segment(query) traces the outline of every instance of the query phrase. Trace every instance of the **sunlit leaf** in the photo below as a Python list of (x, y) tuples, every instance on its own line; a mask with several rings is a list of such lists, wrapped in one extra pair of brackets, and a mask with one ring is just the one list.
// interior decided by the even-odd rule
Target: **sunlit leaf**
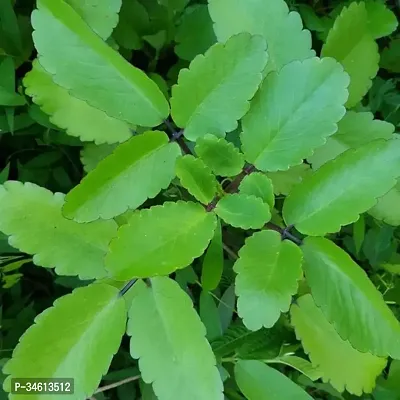
[(216, 219), (213, 213), (207, 213), (202, 205), (196, 203), (180, 201), (176, 203), (168, 202), (161, 206), (155, 206), (135, 212), (126, 224), (119, 228), (118, 235), (110, 244), (110, 250), (105, 259), (106, 267), (115, 280), (126, 280), (136, 277), (148, 277), (160, 275), (167, 275), (178, 269), (188, 266), (193, 260), (201, 255), (205, 250), (213, 236), (216, 225)]
[(223, 385), (216, 364), (215, 357), (205, 337), (206, 330), (195, 310), (190, 299), (177, 283), (166, 277), (152, 278), (150, 286), (141, 281), (137, 282), (132, 290), (135, 294), (130, 308), (127, 332), (131, 337), (130, 351), (133, 358), (139, 359), (139, 366), (144, 382), (153, 384), (153, 389), (159, 400), (179, 399), (220, 400), (224, 398), (222, 391)]
[(253, 195), (260, 198), (269, 205), (271, 209), (273, 208), (275, 203), (275, 199), (272, 181), (264, 174), (259, 172), (256, 172), (249, 175), (245, 176), (241, 183), (240, 182), (239, 191), (240, 193), (249, 195)]
[(245, 243), (239, 252), (239, 257), (234, 266), (234, 271), (238, 274), (235, 283), (235, 290), (238, 297), (238, 312), (247, 328), (251, 330), (257, 330), (263, 327), (270, 328), (275, 324), (282, 312), (288, 312), (291, 303), (292, 297), (298, 290), (298, 282), (302, 277), (302, 271), (301, 267), (302, 259), (301, 249), (292, 242), (286, 240), (282, 241), (279, 232), (268, 230), (255, 233)]
[(338, 392), (343, 392), (345, 389), (351, 393), (359, 396), (364, 392), (371, 393), (375, 385), (375, 381), (386, 365), (386, 359), (375, 356), (369, 353), (362, 353), (353, 348), (349, 342), (342, 339), (336, 331), (333, 325), (330, 324), (322, 312), (315, 304), (311, 295), (305, 295), (298, 299), (296, 304), (293, 304), (291, 308), (291, 320), (296, 332), (297, 337), (301, 340), (305, 351), (308, 353), (313, 365), (317, 367), (322, 374), (323, 382), (329, 382)]
[[(171, 110), (174, 121), (181, 128), (185, 128), (184, 133), (185, 137), (193, 141), (209, 133), (220, 136), (237, 128), (237, 121), (249, 110), (249, 101), (254, 95), (262, 79), (261, 72), (264, 68), (267, 61), (266, 43), (261, 37), (243, 33), (233, 37), (223, 44), (219, 43), (214, 45), (203, 55), (198, 55), (191, 63), (188, 69), (182, 69), (179, 74), (178, 83), (172, 87)], [(236, 96), (231, 96), (233, 90)]]
[(326, 318), (333, 326), (343, 340), (348, 340), (354, 348), (362, 352), (369, 352), (381, 357), (392, 356), (390, 357), (400, 359), (400, 323), (393, 314), (386, 304), (381, 294), (376, 288), (365, 273), (351, 258), (346, 252), (327, 239), (307, 237), (302, 246), (304, 258), (303, 268), (315, 302), (321, 309)]

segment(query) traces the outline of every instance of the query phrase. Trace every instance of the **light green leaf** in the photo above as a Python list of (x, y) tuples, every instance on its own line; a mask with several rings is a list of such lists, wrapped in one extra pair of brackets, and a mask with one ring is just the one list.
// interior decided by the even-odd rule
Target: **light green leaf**
[(349, 342), (343, 340), (336, 331), (333, 325), (330, 324), (322, 312), (315, 304), (310, 294), (298, 298), (297, 304), (293, 304), (291, 308), (291, 322), (295, 329), (297, 338), (302, 341), (303, 348), (309, 356), (314, 366), (317, 367), (322, 374), (323, 381), (330, 384), (341, 393), (345, 390), (360, 397), (363, 392), (371, 393), (375, 385), (375, 381), (386, 365), (386, 359), (375, 356), (367, 352), (362, 353), (353, 348)]
[(396, 15), (388, 8), (385, 4), (378, 1), (365, 1), (365, 6), (368, 16), (368, 28), (370, 33), (373, 37), (375, 39), (390, 35), (392, 33), (397, 29), (398, 23)]
[(284, 0), (209, 0), (209, 8), (211, 17), (214, 22), (214, 30), (219, 41), (223, 42), (233, 35), (243, 32), (248, 32), (254, 35), (259, 35), (263, 36), (267, 43), (269, 59), (266, 71), (267, 72), (280, 70), (283, 66), (295, 60), (303, 60), (314, 56), (315, 52), (311, 48), (311, 36), (309, 31), (303, 29), (301, 18), (297, 12), (289, 12), (288, 6)]
[(190, 61), (196, 56), (203, 53), (212, 45), (217, 41), (214, 33), (212, 21), (210, 17), (207, 5), (200, 4), (196, 4), (187, 8), (181, 19), (181, 21), (177, 29), (175, 40), (177, 44), (175, 47), (175, 53), (182, 59)]
[[(79, 400), (83, 400), (91, 396), (99, 385), (102, 376), (107, 372), (113, 356), (119, 348), (126, 325), (126, 311), (124, 298), (118, 296), (118, 289), (104, 284), (94, 284), (89, 286), (76, 289), (73, 293), (57, 299), (53, 306), (37, 316), (34, 324), (25, 332), (13, 353), (13, 357), (4, 367), (4, 373), (9, 375), (4, 384), (5, 391), (11, 391), (11, 378), (56, 378), (65, 377), (74, 379), (74, 394), (67, 397)], [(58, 399), (64, 397), (56, 394), (51, 395), (31, 394), (30, 399)], [(27, 396), (10, 394), (9, 399), (21, 399)]]
[(105, 112), (90, 105), (85, 101), (71, 95), (68, 90), (54, 83), (51, 75), (46, 72), (36, 59), (33, 63), (33, 68), (24, 78), (23, 83), (26, 88), (26, 93), (31, 96), (34, 103), (40, 106), (41, 110), (50, 116), (50, 121), (61, 129), (65, 129), (68, 134), (79, 138), (84, 141), (94, 141), (98, 144), (124, 142), (132, 136), (131, 130), (132, 126), (122, 120), (111, 117)]
[(184, 134), (187, 139), (194, 141), (208, 133), (223, 137), (225, 133), (235, 130), (238, 125), (237, 121), (249, 110), (249, 101), (254, 95), (262, 79), (261, 73), (267, 62), (267, 55), (265, 42), (261, 37), (243, 33), (230, 38), (225, 44), (218, 43), (214, 45), (203, 55), (198, 55), (191, 63), (188, 69), (182, 69), (179, 74), (178, 83), (172, 87), (171, 110), (174, 121), (181, 128), (185, 128)]
[(395, 128), (391, 123), (375, 119), (373, 114), (369, 112), (360, 112), (348, 111), (343, 118), (338, 124), (338, 130), (334, 135), (330, 137), (324, 145), (316, 149), (313, 155), (307, 159), (312, 164), (312, 168), (315, 170), (328, 161), (333, 159), (350, 148), (356, 148), (377, 139), (390, 139), (393, 135)]
[(385, 69), (394, 73), (400, 73), (400, 38), (391, 41), (388, 47), (383, 50), (381, 56), (381, 61), (380, 65)]
[(207, 213), (199, 203), (178, 201), (178, 203), (168, 202), (161, 206), (155, 206), (135, 212), (127, 223), (119, 228), (118, 235), (110, 244), (110, 250), (105, 259), (106, 267), (115, 280), (126, 280), (136, 277), (148, 277), (162, 275), (167, 275), (178, 269), (186, 267), (196, 258), (202, 255), (213, 236), (216, 225), (216, 219), (213, 213)]
[(204, 290), (214, 290), (218, 285), (220, 281), (222, 276), (224, 263), (223, 250), (222, 235), (221, 224), (218, 219), (214, 235), (204, 256), (202, 265), (202, 269), (201, 282)]
[(338, 62), (330, 58), (320, 59), (316, 57), (299, 62), (294, 62), (283, 67), (279, 73), (273, 72), (267, 76), (251, 103), (250, 110), (243, 119), (242, 124), (243, 131), (241, 135), (242, 149), (248, 162), (254, 164), (260, 171), (273, 171), (286, 170), (290, 167), (302, 163), (303, 159), (311, 155), (314, 148), (322, 145), (327, 137), (337, 132), (337, 123), (345, 113), (344, 104), (347, 100), (349, 79)]
[(20, 106), (26, 104), (25, 98), (19, 94), (15, 93), (15, 66), (13, 58), (9, 57), (0, 57), (0, 106)]
[(247, 328), (254, 331), (264, 327), (269, 328), (273, 326), (279, 318), (282, 312), (287, 312), (290, 307), (292, 296), (297, 292), (298, 282), (302, 277), (302, 254), (300, 248), (290, 241), (282, 241), (279, 232), (268, 230), (264, 230), (254, 234), (246, 240), (245, 244), (239, 252), (239, 257), (234, 266), (234, 271), (238, 274), (235, 283), (235, 291), (238, 298), (238, 312)]
[(105, 41), (110, 36), (113, 30), (117, 26), (118, 20), (118, 14), (121, 8), (122, 0), (65, 0), (90, 27), (90, 28)]
[[(289, 355), (285, 355), (268, 361), (269, 364), (273, 363), (277, 363), (289, 366), (295, 369), (303, 374), (313, 381), (317, 380), (321, 377), (321, 373), (320, 369), (315, 367), (308, 361), (302, 358), (295, 356)], [(292, 311), (293, 307), (292, 305), (291, 309)]]
[(224, 397), (222, 393), (223, 387), (219, 372), (216, 366), (216, 360), (210, 346), (205, 337), (206, 330), (199, 317), (193, 308), (192, 302), (186, 293), (182, 291), (177, 283), (166, 277), (151, 278), (151, 285), (147, 286), (143, 281), (138, 281), (132, 289), (135, 293), (129, 313), (128, 327), (127, 332), (131, 337), (130, 351), (133, 358), (138, 359), (143, 381), (153, 384), (153, 389), (159, 400), (185, 400), (189, 399), (204, 400), (222, 400)]
[(262, 361), (248, 360), (240, 360), (235, 366), (235, 376), (237, 384), (242, 392), (248, 400), (274, 399), (307, 400), (313, 400), (310, 396), (291, 380), (287, 377), (276, 370), (266, 365)]
[(204, 204), (209, 204), (213, 199), (217, 192), (218, 182), (207, 165), (202, 160), (191, 155), (186, 155), (179, 158), (176, 163), (176, 174), (184, 188), (186, 188), (191, 195)]
[(375, 218), (384, 222), (389, 225), (398, 226), (400, 225), (400, 206), (399, 208), (400, 200), (400, 182), (398, 181), (397, 185), (386, 194), (384, 196), (379, 198), (377, 204), (373, 208), (369, 210), (369, 214)]
[(355, 222), (361, 214), (368, 210), (376, 204), (377, 199), (389, 191), (396, 183), (396, 179), (400, 174), (400, 139), (386, 140), (377, 140), (355, 149), (348, 150), (335, 159), (325, 164), (318, 170), (294, 188), (286, 199), (283, 208), (283, 216), (288, 225), (295, 225), (298, 230), (304, 234), (315, 236), (321, 236), (339, 231), (342, 226)]
[(244, 177), (240, 184), (239, 188), (239, 192), (245, 194), (249, 195), (253, 195), (260, 198), (271, 207), (271, 210), (274, 206), (275, 202), (275, 198), (274, 194), (272, 181), (263, 173), (259, 172), (256, 172)]
[(294, 186), (298, 184), (308, 175), (312, 172), (310, 166), (304, 163), (299, 165), (292, 167), (285, 171), (268, 172), (266, 175), (270, 178), (272, 182), (275, 195), (288, 195)]
[(110, 219), (124, 212), (129, 208), (134, 210), (149, 198), (153, 198), (163, 189), (167, 188), (175, 175), (175, 166), (176, 160), (181, 153), (179, 146), (175, 143), (169, 143), (169, 138), (164, 132), (156, 131), (148, 131), (143, 134), (135, 136), (115, 149), (113, 153), (98, 164), (96, 168), (83, 178), (80, 184), (71, 190), (66, 197), (66, 202), (63, 208), (64, 215), (79, 222), (86, 222), (95, 220), (99, 218)]
[(329, 32), (327, 40), (322, 49), (321, 53), (322, 57), (333, 57), (342, 64), (345, 70), (350, 76), (349, 96), (346, 106), (350, 108), (356, 105), (368, 91), (372, 85), (372, 80), (376, 75), (379, 68), (379, 57), (378, 46), (371, 35), (367, 11), (364, 3), (352, 2), (349, 7), (344, 7), (341, 13), (336, 19), (333, 27)]
[(56, 273), (60, 275), (78, 275), (82, 279), (103, 278), (106, 274), (103, 260), (108, 249), (108, 244), (116, 234), (117, 226), (114, 221), (98, 221), (87, 224), (80, 224), (62, 217), (61, 209), (64, 203), (64, 195), (60, 193), (52, 193), (46, 189), (28, 182), (24, 184), (16, 181), (9, 181), (0, 187), (0, 231), (10, 236), (9, 241), (10, 245), (26, 253), (34, 255), (33, 261), (36, 265), (48, 268), (55, 268)]
[(80, 155), (81, 163), (82, 161), (84, 171), (87, 173), (95, 169), (98, 164), (105, 158), (112, 154), (118, 145), (119, 144), (106, 144), (98, 145), (91, 143), (89, 143), (84, 145), (81, 151)]
[(226, 222), (234, 227), (245, 229), (261, 229), (271, 218), (270, 208), (268, 204), (263, 202), (261, 199), (253, 195), (239, 194), (227, 194), (220, 200), (219, 200), (215, 209), (216, 214)]
[(61, 0), (38, 0), (38, 9), (33, 11), (32, 15), (33, 35), (35, 46), (38, 52), (40, 63), (46, 71), (53, 75), (53, 79), (56, 84), (68, 89), (71, 95), (87, 102), (92, 106), (106, 112), (109, 116), (142, 126), (157, 126), (169, 115), (168, 103), (155, 83), (140, 70), (132, 66), (120, 55), (103, 41), (80, 17), (68, 4)]
[(210, 134), (208, 134), (203, 137), (198, 139), (196, 143), (195, 150), (196, 154), (207, 164), (216, 175), (223, 176), (228, 176), (228, 177), (237, 175), (241, 172), (244, 165), (244, 155), (231, 143), (222, 138), (219, 138)]
[(302, 247), (304, 258), (303, 268), (315, 302), (320, 307), (328, 321), (333, 324), (335, 329), (343, 340), (348, 340), (354, 348), (362, 352), (369, 352), (381, 357), (389, 356), (396, 359), (400, 359), (400, 324), (384, 301), (382, 296), (363, 270), (356, 264), (346, 252), (327, 239), (307, 237)]
[(208, 291), (203, 290), (200, 295), (199, 306), (199, 311), (200, 317), (207, 331), (206, 338), (210, 341), (219, 337), (223, 334), (217, 306), (213, 297)]

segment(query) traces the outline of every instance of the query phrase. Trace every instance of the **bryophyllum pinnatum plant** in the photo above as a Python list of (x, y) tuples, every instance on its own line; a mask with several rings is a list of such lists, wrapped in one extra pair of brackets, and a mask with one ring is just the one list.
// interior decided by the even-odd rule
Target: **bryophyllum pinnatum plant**
[[(392, 123), (379, 119), (362, 105), (379, 69), (378, 39), (391, 35), (397, 27), (396, 15), (380, 1), (352, 2), (341, 6), (327, 28), (319, 30), (323, 44), (313, 50), (311, 32), (304, 28), (299, 12), (290, 11), (285, 0), (216, 0), (188, 5), (188, 1), (55, 0), (38, 0), (31, 15), (32, 37), (37, 56), (23, 79), (24, 91), (49, 125), (84, 143), (81, 156), (86, 176), (64, 195), (28, 181), (8, 180), (0, 186), (0, 228), (13, 248), (32, 257), (33, 264), (65, 277), (79, 276), (83, 283), (40, 314), (23, 335), (3, 369), (5, 392), (11, 392), (12, 378), (75, 378), (73, 399), (85, 399), (94, 395), (120, 347), (128, 342), (132, 365), (136, 365), (141, 381), (141, 398), (166, 400), (283, 399), (325, 398), (319, 392), (329, 387), (330, 395), (357, 396), (373, 392), (377, 377), (397, 367), (400, 359), (400, 323), (378, 286), (357, 262), (367, 220), (399, 226), (400, 141)], [(172, 31), (148, 32), (148, 25), (165, 17), (178, 20), (175, 51), (182, 61), (176, 65), (177, 80), (170, 89), (161, 75), (140, 69), (126, 54), (143, 47), (143, 40), (155, 47), (158, 58)], [(351, 230), (355, 242), (347, 249), (341, 244), (341, 237)], [(62, 394), (44, 395), (37, 393), (33, 397), (64, 398)], [(11, 400), (21, 395), (10, 393)]]

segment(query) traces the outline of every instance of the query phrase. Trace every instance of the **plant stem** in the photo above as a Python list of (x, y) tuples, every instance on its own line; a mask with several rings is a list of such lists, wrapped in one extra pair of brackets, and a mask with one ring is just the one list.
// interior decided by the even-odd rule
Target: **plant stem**
[(121, 297), (127, 293), (130, 288), (134, 285), (137, 280), (136, 278), (135, 278), (131, 280), (126, 284), (125, 284), (123, 288), (120, 290), (119, 295)]
[(136, 375), (138, 376), (129, 377), (117, 382), (107, 385), (100, 387), (96, 390), (94, 394), (95, 394), (109, 390), (117, 387), (130, 382), (137, 380), (142, 376), (140, 375)]

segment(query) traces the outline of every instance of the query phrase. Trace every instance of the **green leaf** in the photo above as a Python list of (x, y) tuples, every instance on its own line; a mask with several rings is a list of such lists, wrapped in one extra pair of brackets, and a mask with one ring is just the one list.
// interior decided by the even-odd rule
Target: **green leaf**
[(360, 112), (348, 111), (343, 118), (338, 124), (338, 130), (333, 136), (329, 137), (326, 144), (316, 149), (313, 155), (307, 159), (312, 164), (312, 168), (315, 170), (328, 161), (333, 159), (350, 148), (356, 148), (377, 139), (388, 139), (392, 138), (395, 127), (388, 122), (375, 119), (373, 114), (369, 112)]
[(211, 17), (214, 22), (214, 30), (219, 41), (224, 43), (229, 37), (242, 32), (249, 32), (250, 34), (263, 36), (267, 43), (269, 58), (266, 73), (272, 71), (278, 71), (285, 65), (295, 60), (303, 60), (314, 56), (315, 52), (311, 48), (311, 36), (309, 31), (303, 29), (301, 18), (297, 12), (290, 12), (285, 1), (281, 0), (209, 0), (209, 8)]
[(236, 176), (241, 172), (244, 165), (244, 155), (231, 143), (222, 138), (219, 138), (210, 134), (208, 134), (203, 137), (199, 138), (196, 143), (195, 150), (196, 154), (207, 164), (216, 175), (223, 176)]
[(327, 40), (322, 49), (321, 53), (322, 57), (332, 57), (341, 62), (345, 70), (350, 76), (349, 97), (346, 104), (348, 108), (355, 106), (363, 97), (368, 91), (372, 85), (372, 80), (376, 75), (379, 68), (379, 57), (378, 46), (371, 35), (367, 11), (364, 3), (352, 2), (349, 7), (344, 7), (341, 13), (336, 19), (333, 27), (329, 32)]
[[(296, 356), (286, 355), (267, 361), (269, 364), (273, 363), (277, 363), (289, 366), (295, 369), (303, 374), (313, 381), (318, 380), (321, 376), (321, 370), (315, 367), (308, 361), (302, 358)], [(293, 307), (292, 305), (291, 309), (292, 311)]]
[(273, 171), (286, 170), (290, 167), (302, 163), (303, 159), (311, 155), (314, 148), (322, 145), (328, 137), (336, 132), (338, 122), (343, 116), (345, 112), (344, 104), (348, 95), (347, 88), (349, 81), (348, 77), (339, 63), (330, 58), (321, 59), (317, 58), (312, 58), (301, 62), (297, 61), (287, 65), (278, 72), (271, 72), (266, 78), (252, 101), (250, 110), (243, 119), (242, 123), (243, 131), (241, 135), (242, 147), (247, 161), (255, 165), (261, 171)]
[(79, 275), (81, 279), (103, 278), (106, 274), (103, 260), (106, 254), (110, 240), (116, 235), (117, 224), (113, 221), (98, 221), (88, 224), (80, 224), (62, 217), (61, 209), (64, 203), (64, 195), (60, 193), (54, 193), (28, 182), (24, 184), (16, 181), (9, 181), (0, 187), (0, 230), (10, 236), (9, 244), (23, 252), (34, 255), (33, 261), (36, 265), (48, 268), (55, 268), (56, 273), (60, 275)]
[(224, 263), (223, 250), (222, 235), (221, 224), (218, 219), (214, 235), (205, 254), (203, 261), (202, 268), (201, 282), (204, 290), (214, 290), (218, 285), (220, 281), (222, 276)]
[(353, 228), (353, 239), (356, 252), (357, 255), (359, 255), (361, 249), (365, 238), (365, 220), (364, 215), (360, 215), (360, 218), (354, 223)]
[(86, 222), (95, 220), (99, 218), (109, 219), (125, 212), (128, 208), (135, 209), (148, 199), (156, 196), (161, 190), (167, 188), (175, 175), (175, 166), (176, 160), (181, 153), (179, 146), (175, 143), (169, 143), (169, 138), (164, 132), (156, 131), (148, 131), (143, 134), (135, 136), (115, 149), (113, 153), (98, 164), (96, 168), (83, 178), (80, 184), (71, 190), (66, 197), (66, 202), (63, 208), (64, 215), (79, 222)]
[(10, 57), (0, 57), (0, 106), (20, 106), (26, 103), (24, 97), (16, 93), (15, 92), (15, 65), (13, 59)]
[(203, 53), (217, 41), (214, 33), (212, 21), (210, 17), (207, 5), (197, 4), (190, 7), (188, 7), (182, 17), (176, 33), (175, 40), (177, 44), (175, 47), (175, 53), (182, 59), (190, 61), (196, 56)]
[(250, 360), (240, 360), (235, 366), (235, 376), (237, 384), (242, 392), (248, 400), (273, 399), (308, 400), (313, 400), (310, 396), (298, 386), (294, 382), (284, 375), (260, 361)]
[(268, 172), (266, 175), (270, 178), (272, 182), (275, 195), (283, 195), (287, 196), (295, 185), (299, 184), (304, 178), (312, 172), (310, 166), (304, 163), (299, 165), (292, 167), (285, 171)]
[(221, 323), (219, 317), (218, 309), (216, 305), (215, 301), (211, 294), (207, 291), (203, 290), (200, 295), (199, 307), (199, 311), (200, 317), (207, 331), (206, 338), (210, 341), (221, 336), (223, 332), (222, 331)]
[(191, 195), (204, 204), (209, 204), (213, 199), (217, 192), (218, 182), (207, 165), (202, 160), (191, 155), (186, 155), (179, 158), (176, 163), (176, 174), (184, 188), (186, 188)]
[(385, 69), (394, 73), (400, 73), (400, 38), (391, 41), (388, 47), (383, 50), (381, 54), (381, 60), (380, 65)]
[(321, 236), (339, 231), (342, 226), (355, 222), (359, 216), (376, 204), (377, 199), (389, 191), (396, 183), (396, 179), (400, 174), (400, 140), (394, 139), (388, 141), (376, 140), (356, 149), (348, 150), (335, 159), (325, 164), (318, 170), (294, 188), (286, 199), (283, 208), (283, 216), (288, 225), (294, 225), (301, 233), (314, 236)]
[(140, 70), (130, 65), (127, 61), (104, 42), (80, 17), (68, 4), (61, 0), (38, 0), (38, 9), (32, 12), (32, 24), (35, 30), (33, 34), (34, 41), (39, 57), (39, 61), (45, 70), (53, 75), (53, 79), (56, 84), (68, 89), (72, 96), (76, 97), (105, 112), (110, 116), (134, 124), (145, 126), (157, 126), (168, 116), (168, 103), (155, 83)]
[(252, 195), (260, 198), (269, 205), (271, 209), (273, 208), (275, 203), (275, 199), (272, 182), (266, 175), (260, 172), (256, 172), (244, 177), (240, 184), (239, 188), (239, 192), (243, 194)]
[(384, 222), (389, 225), (398, 226), (400, 225), (400, 209), (398, 205), (400, 204), (400, 182), (398, 181), (397, 185), (386, 194), (382, 197), (379, 198), (377, 204), (373, 208), (369, 210), (369, 214), (375, 218)]
[[(181, 128), (185, 128), (184, 134), (187, 139), (194, 141), (208, 133), (223, 137), (225, 133), (235, 130), (238, 125), (237, 121), (249, 110), (249, 101), (254, 95), (262, 79), (261, 73), (267, 62), (267, 55), (265, 41), (260, 37), (242, 33), (231, 38), (224, 44), (219, 43), (214, 45), (203, 55), (197, 56), (191, 63), (188, 69), (182, 69), (179, 74), (178, 83), (172, 87), (171, 110), (174, 121)], [(234, 91), (235, 96), (231, 96)]]
[[(23, 81), (27, 94), (32, 97), (33, 102), (39, 106), (43, 112), (50, 116), (50, 121), (62, 129), (65, 129), (68, 134), (79, 138), (84, 141), (94, 141), (98, 144), (124, 142), (132, 136), (131, 130), (132, 126), (122, 120), (111, 117), (105, 112), (97, 108), (93, 107), (85, 101), (71, 95), (68, 90), (54, 83), (51, 75), (46, 72), (36, 59), (33, 63), (33, 68), (25, 77)], [(70, 118), (72, 114), (75, 118)]]
[(366, 274), (351, 258), (346, 252), (332, 242), (324, 238), (317, 238), (307, 237), (302, 247), (304, 258), (303, 268), (315, 302), (321, 309), (327, 319), (333, 326), (343, 340), (348, 340), (354, 348), (362, 352), (369, 352), (381, 357), (389, 356), (396, 359), (400, 359), (400, 324), (386, 304), (381, 294), (369, 279)]
[(138, 359), (143, 381), (147, 383), (152, 383), (155, 394), (159, 400), (186, 400), (191, 398), (201, 400), (223, 400), (223, 386), (210, 345), (205, 338), (206, 331), (193, 307), (191, 300), (185, 292), (181, 290), (178, 284), (166, 277), (152, 278), (150, 287), (140, 280), (132, 289), (135, 293), (129, 313), (127, 333), (131, 336), (130, 352), (133, 358)]
[(297, 338), (301, 340), (305, 351), (309, 355), (313, 365), (319, 369), (322, 374), (323, 382), (330, 383), (337, 391), (342, 392), (346, 389), (350, 393), (361, 396), (363, 392), (371, 393), (375, 385), (375, 381), (386, 365), (386, 359), (375, 356), (367, 352), (360, 352), (353, 348), (349, 342), (343, 340), (336, 331), (333, 325), (328, 322), (323, 313), (315, 304), (311, 295), (305, 295), (298, 299), (296, 304), (291, 307), (291, 317), (292, 323), (295, 329)]
[(80, 155), (81, 163), (82, 161), (84, 171), (87, 173), (95, 169), (100, 162), (105, 158), (112, 154), (118, 145), (119, 144), (106, 144), (98, 145), (91, 143), (89, 143), (84, 145), (81, 151)]
[(22, 41), (20, 28), (17, 16), (13, 8), (13, 0), (0, 0), (0, 48), (5, 50), (6, 53), (11, 55), (16, 56), (21, 54), (23, 49), (22, 46)]
[(368, 28), (370, 33), (374, 39), (378, 39), (382, 37), (387, 36), (394, 32), (397, 28), (398, 24), (397, 17), (385, 4), (378, 1), (365, 1), (365, 6), (368, 16)]
[[(7, 363), (3, 370), (8, 376), (4, 384), (5, 391), (11, 391), (11, 378), (55, 378), (66, 377), (74, 379), (74, 393), (72, 398), (84, 400), (93, 394), (110, 365), (113, 356), (119, 348), (126, 324), (126, 311), (124, 298), (118, 296), (118, 289), (104, 284), (94, 284), (87, 287), (79, 288), (72, 293), (56, 300), (53, 307), (49, 308), (35, 318), (35, 324), (30, 327), (22, 337), (13, 354), (13, 358)], [(47, 398), (39, 394), (30, 396), (34, 399)], [(10, 399), (21, 398), (17, 395), (10, 395)], [(59, 397), (53, 394), (53, 398)]]
[(213, 236), (216, 226), (216, 219), (213, 213), (207, 213), (199, 203), (178, 201), (177, 203), (168, 202), (161, 206), (154, 206), (149, 209), (140, 210), (133, 214), (128, 223), (119, 228), (118, 235), (110, 244), (110, 250), (105, 259), (106, 267), (115, 280), (127, 280), (136, 277), (148, 277), (162, 275), (167, 275), (178, 269), (186, 267), (196, 258), (202, 255)]
[(302, 277), (302, 254), (300, 248), (290, 241), (282, 241), (279, 232), (268, 230), (264, 230), (254, 234), (246, 240), (245, 244), (239, 252), (239, 257), (234, 266), (234, 270), (237, 274), (235, 285), (235, 291), (238, 298), (238, 312), (247, 328), (251, 330), (257, 330), (263, 327), (269, 328), (273, 326), (279, 318), (282, 312), (287, 312), (290, 307), (292, 296), (297, 292), (298, 282)]
[(234, 227), (245, 229), (261, 229), (271, 218), (270, 208), (268, 204), (263, 202), (261, 199), (253, 195), (239, 194), (227, 194), (220, 200), (219, 200), (215, 209), (216, 214), (226, 222)]

